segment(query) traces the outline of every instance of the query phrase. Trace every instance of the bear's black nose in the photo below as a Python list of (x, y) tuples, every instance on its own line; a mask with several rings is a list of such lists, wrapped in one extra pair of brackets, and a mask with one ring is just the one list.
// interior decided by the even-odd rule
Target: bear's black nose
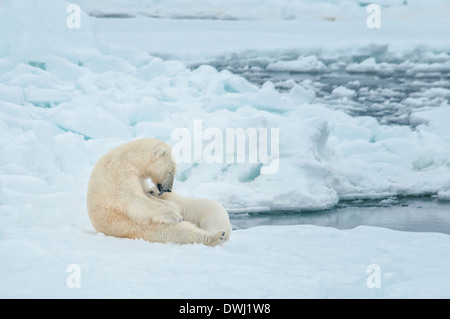
[(164, 193), (161, 183), (160, 185), (158, 182), (157, 187), (159, 191), (158, 196), (160, 196)]

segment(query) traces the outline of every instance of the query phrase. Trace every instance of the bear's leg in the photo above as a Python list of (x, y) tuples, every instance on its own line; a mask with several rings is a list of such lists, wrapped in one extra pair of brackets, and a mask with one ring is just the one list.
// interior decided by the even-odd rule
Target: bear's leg
[(213, 233), (203, 230), (191, 223), (186, 221), (175, 224), (154, 224), (150, 225), (149, 229), (145, 229), (141, 234), (137, 234), (137, 238), (141, 238), (148, 241), (165, 243), (169, 242), (183, 244), (188, 244), (201, 243), (210, 246), (214, 246), (225, 242), (226, 232), (220, 231)]
[(177, 210), (175, 206), (171, 206), (165, 205), (153, 199), (146, 196), (136, 197), (128, 199), (126, 212), (128, 212), (128, 216), (134, 221), (141, 224), (146, 224), (150, 222), (157, 223), (165, 223), (174, 224), (178, 223), (184, 219)]
[(217, 211), (214, 211), (213, 214), (205, 216), (204, 220), (201, 220), (198, 226), (202, 229), (210, 233), (214, 233), (220, 231), (225, 232), (224, 241), (228, 240), (231, 234), (232, 227), (231, 226), (228, 215), (225, 211), (225, 213)]
[[(220, 231), (225, 232), (225, 237), (224, 241), (228, 240), (231, 234), (232, 229), (227, 211), (219, 205), (209, 201), (207, 205), (201, 204), (199, 205), (205, 206), (200, 211), (195, 208), (194, 209), (191, 207), (181, 212), (184, 218), (184, 220), (193, 223), (201, 229), (206, 231), (210, 233), (216, 233)], [(190, 200), (195, 203), (196, 199)]]
[(210, 246), (214, 246), (224, 242), (226, 234), (222, 231), (211, 233), (201, 229), (189, 222), (183, 221), (176, 224), (150, 223), (146, 225), (136, 223), (128, 218), (120, 215), (115, 215), (109, 222), (107, 225), (100, 223), (94, 225), (97, 231), (103, 233), (108, 236), (136, 239), (143, 239), (150, 242), (188, 244), (200, 243)]

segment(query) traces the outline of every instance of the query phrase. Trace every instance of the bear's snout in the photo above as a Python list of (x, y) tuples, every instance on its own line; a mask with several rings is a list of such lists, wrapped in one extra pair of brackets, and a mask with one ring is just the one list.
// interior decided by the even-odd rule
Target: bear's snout
[(171, 192), (172, 184), (171, 182), (170, 185), (163, 185), (159, 183), (158, 182), (157, 187), (159, 191), (158, 196), (160, 196), (165, 192)]

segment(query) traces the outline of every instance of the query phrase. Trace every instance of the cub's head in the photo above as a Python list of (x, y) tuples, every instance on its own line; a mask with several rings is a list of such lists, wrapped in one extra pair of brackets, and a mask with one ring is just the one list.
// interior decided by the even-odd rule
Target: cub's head
[(157, 187), (158, 186), (152, 186), (148, 192), (147, 194), (148, 196), (152, 196), (157, 197), (162, 195), (158, 195), (160, 192)]
[(176, 163), (172, 159), (171, 153), (171, 149), (168, 145), (166, 146), (158, 146), (153, 152), (148, 174), (151, 179), (153, 184), (157, 187), (158, 191), (158, 196), (161, 196), (165, 192), (171, 192), (173, 187), (173, 183), (176, 172)]

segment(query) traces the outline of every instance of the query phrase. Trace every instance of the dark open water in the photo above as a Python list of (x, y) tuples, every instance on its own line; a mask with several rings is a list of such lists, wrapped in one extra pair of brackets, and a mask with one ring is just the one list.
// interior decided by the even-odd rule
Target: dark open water
[(396, 230), (420, 232), (437, 232), (450, 234), (450, 201), (441, 201), (434, 197), (406, 197), (404, 198), (390, 198), (382, 200), (369, 200), (347, 201), (340, 202), (336, 207), (327, 210), (313, 211), (293, 211), (289, 212), (275, 211), (266, 213), (230, 214), (230, 218), (234, 229), (240, 229), (264, 225), (292, 225), (305, 224), (336, 228), (341, 229), (350, 229), (361, 225), (370, 226), (384, 227)]

